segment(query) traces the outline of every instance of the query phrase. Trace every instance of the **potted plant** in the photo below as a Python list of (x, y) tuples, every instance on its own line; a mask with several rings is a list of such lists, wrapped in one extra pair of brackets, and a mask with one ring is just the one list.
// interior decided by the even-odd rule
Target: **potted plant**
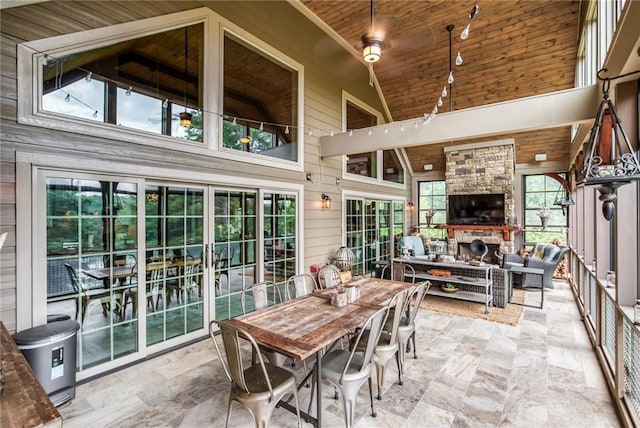
[(432, 208), (430, 208), (425, 211), (425, 216), (427, 224), (427, 227), (430, 227), (431, 223), (432, 220), (435, 213), (435, 210)]
[(441, 286), (441, 289), (445, 292), (450, 293), (454, 293), (458, 291), (458, 287), (454, 284), (450, 283), (446, 283)]
[(547, 227), (548, 222), (551, 215), (551, 212), (549, 208), (545, 206), (542, 207), (537, 210), (537, 214), (540, 218), (543, 230)]

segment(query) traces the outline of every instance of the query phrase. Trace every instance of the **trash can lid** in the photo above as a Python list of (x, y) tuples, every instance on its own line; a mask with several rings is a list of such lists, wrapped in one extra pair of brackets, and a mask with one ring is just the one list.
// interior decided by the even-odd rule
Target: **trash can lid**
[(24, 330), (15, 334), (13, 338), (17, 345), (26, 345), (39, 343), (44, 344), (61, 340), (61, 336), (68, 336), (76, 333), (79, 329), (79, 323), (74, 320), (66, 320), (62, 321), (56, 321)]

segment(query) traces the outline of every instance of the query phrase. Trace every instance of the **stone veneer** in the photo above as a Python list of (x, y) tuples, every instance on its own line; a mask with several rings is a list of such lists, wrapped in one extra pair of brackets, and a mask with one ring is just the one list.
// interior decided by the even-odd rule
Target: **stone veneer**
[[(446, 167), (445, 177), (447, 188), (447, 194), (478, 194), (505, 193), (505, 218), (508, 219), (514, 216), (514, 178), (515, 160), (513, 140), (502, 140), (483, 144), (473, 144), (462, 146), (457, 146), (445, 149)], [(455, 239), (449, 239), (449, 253), (458, 254), (458, 243), (469, 243), (475, 239), (482, 239), (485, 243), (499, 245), (501, 253), (514, 252), (513, 232), (510, 232), (511, 241), (503, 241), (503, 231), (481, 230), (472, 230), (473, 226), (469, 226), (469, 229), (455, 230)]]

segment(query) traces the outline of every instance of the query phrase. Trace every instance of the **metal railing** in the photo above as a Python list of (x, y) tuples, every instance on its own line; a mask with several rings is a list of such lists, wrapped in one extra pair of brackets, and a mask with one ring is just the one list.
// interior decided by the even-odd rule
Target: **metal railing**
[(586, 328), (601, 364), (613, 399), (626, 426), (640, 427), (640, 329), (629, 317), (629, 313), (624, 311), (615, 300), (615, 289), (606, 287), (606, 281), (598, 279), (587, 264), (573, 250), (568, 253), (570, 270), (569, 281), (579, 308), (583, 316)]

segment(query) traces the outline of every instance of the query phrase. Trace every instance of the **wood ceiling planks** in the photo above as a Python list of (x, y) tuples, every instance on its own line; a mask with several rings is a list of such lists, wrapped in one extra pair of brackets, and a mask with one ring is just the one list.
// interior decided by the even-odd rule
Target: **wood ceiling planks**
[[(381, 60), (373, 66), (393, 120), (404, 120), (419, 117), (432, 109), (446, 83), (449, 70), (449, 35), (445, 26), (453, 23), (452, 42), (453, 57), (459, 49), (465, 63), (453, 68), (455, 79), (452, 92), (455, 110), (463, 109), (572, 88), (574, 83), (578, 39), (579, 1), (529, 1), (515, 0), (479, 1), (480, 12), (471, 23), (469, 39), (461, 42), (459, 34), (469, 21), (468, 15), (474, 1), (440, 1), (420, 0), (412, 1), (378, 0), (374, 2), (376, 27), (385, 31), (385, 46)], [(369, 1), (355, 1), (301, 0), (305, 5), (359, 51), (361, 35), (369, 30)], [(544, 146), (549, 160), (568, 158), (569, 131), (565, 128), (516, 134), (516, 153), (518, 162), (531, 162), (539, 147)], [(433, 163), (435, 171), (439, 169), (442, 145), (430, 145), (406, 149), (415, 171), (421, 171), (423, 163)], [(440, 111), (449, 111), (449, 99), (445, 99)], [(471, 142), (464, 140), (454, 144)]]

